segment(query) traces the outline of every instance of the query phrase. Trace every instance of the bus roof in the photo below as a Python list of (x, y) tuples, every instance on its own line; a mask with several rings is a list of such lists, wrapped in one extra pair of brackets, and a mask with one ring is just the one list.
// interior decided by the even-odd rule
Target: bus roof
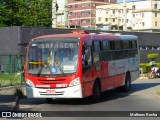
[(137, 36), (133, 35), (120, 35), (109, 33), (105, 34), (107, 33), (103, 34), (90, 33), (86, 32), (71, 32), (73, 33), (63, 34), (58, 34), (46, 35), (37, 37), (32, 40), (34, 40), (38, 39), (51, 38), (79, 38), (83, 40), (87, 39), (98, 40), (98, 39), (103, 40), (136, 40), (137, 38)]

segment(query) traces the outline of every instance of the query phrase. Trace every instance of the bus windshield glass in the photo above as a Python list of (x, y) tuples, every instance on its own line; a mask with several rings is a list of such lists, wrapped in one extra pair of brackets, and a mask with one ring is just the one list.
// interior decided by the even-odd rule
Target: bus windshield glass
[(76, 41), (72, 42), (74, 41), (68, 41), (50, 40), (44, 39), (42, 40), (38, 40), (32, 41), (30, 45), (29, 46), (28, 61), (28, 65), (27, 69), (29, 74), (40, 76), (43, 75), (65, 75), (75, 73), (77, 70), (78, 53), (79, 43)]

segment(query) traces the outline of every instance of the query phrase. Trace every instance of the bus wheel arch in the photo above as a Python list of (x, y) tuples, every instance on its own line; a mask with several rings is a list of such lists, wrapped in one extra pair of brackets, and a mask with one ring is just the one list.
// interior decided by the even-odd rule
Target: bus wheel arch
[(101, 83), (99, 78), (97, 78), (94, 82), (93, 87), (92, 91), (93, 90), (92, 94), (93, 92), (92, 97), (92, 101), (94, 102), (98, 102), (100, 100), (101, 96)]
[(131, 76), (129, 71), (127, 71), (126, 74), (125, 79), (125, 83), (123, 87), (122, 85), (123, 91), (128, 92), (131, 88)]

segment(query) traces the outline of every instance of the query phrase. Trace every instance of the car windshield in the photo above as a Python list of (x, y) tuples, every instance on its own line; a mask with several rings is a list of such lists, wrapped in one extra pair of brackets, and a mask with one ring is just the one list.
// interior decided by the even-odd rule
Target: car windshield
[(28, 62), (28, 73), (34, 75), (40, 76), (41, 75), (64, 75), (74, 73), (77, 71), (78, 47), (78, 42), (73, 42), (68, 41), (68, 42), (61, 41), (57, 42), (56, 40), (52, 41), (53, 40), (40, 40), (42, 41), (35, 40), (29, 45)]

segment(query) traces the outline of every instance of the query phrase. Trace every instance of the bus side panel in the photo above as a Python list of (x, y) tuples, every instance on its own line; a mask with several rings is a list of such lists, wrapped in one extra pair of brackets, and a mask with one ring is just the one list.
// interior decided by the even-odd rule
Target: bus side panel
[(107, 88), (108, 90), (110, 86), (109, 83), (108, 70), (108, 62), (102, 62), (101, 66), (102, 64), (102, 75), (103, 77), (101, 79), (101, 90), (102, 92), (107, 90)]
[(123, 60), (113, 60), (115, 61), (110, 61), (108, 67), (109, 65), (108, 69), (109, 69), (108, 73), (109, 71), (109, 79), (110, 85), (110, 89), (115, 88), (121, 86), (124, 81), (125, 71), (125, 64)]
[(121, 86), (125, 84), (125, 76), (128, 71), (130, 73), (131, 81), (132, 81), (136, 80), (139, 76), (139, 63), (138, 58), (131, 58), (129, 59), (125, 59), (123, 60), (124, 64), (124, 69), (125, 67), (124, 71), (124, 75), (120, 81), (120, 84)]
[(83, 75), (83, 97), (87, 97), (92, 95), (92, 90), (93, 92), (92, 88), (93, 90), (94, 78), (94, 70), (95, 72), (94, 68), (93, 66), (93, 68)]

